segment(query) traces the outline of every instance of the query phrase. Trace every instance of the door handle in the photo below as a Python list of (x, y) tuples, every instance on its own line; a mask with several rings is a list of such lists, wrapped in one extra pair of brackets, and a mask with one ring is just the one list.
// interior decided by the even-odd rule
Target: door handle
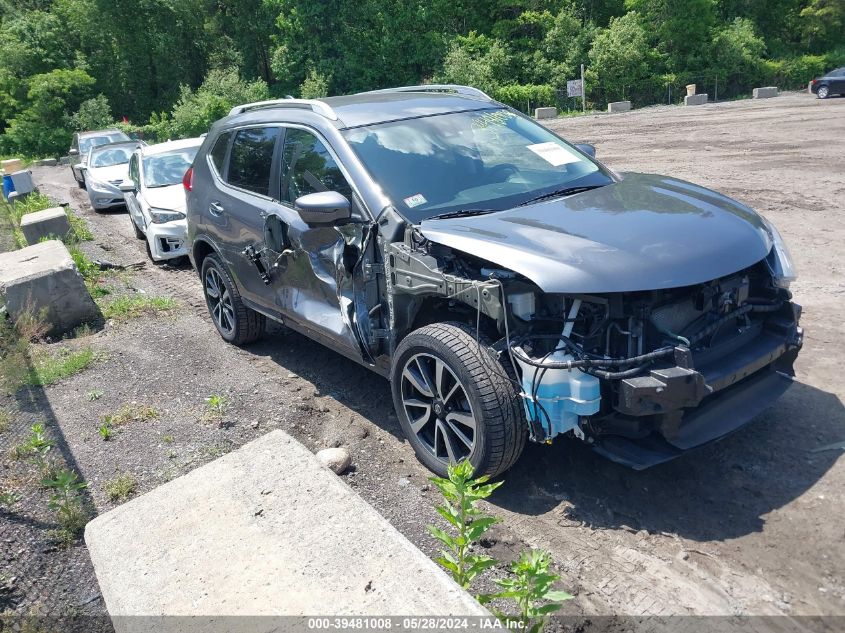
[(210, 203), (209, 207), (209, 211), (212, 215), (219, 216), (224, 213), (224, 209), (222, 205), (218, 202), (215, 201)]

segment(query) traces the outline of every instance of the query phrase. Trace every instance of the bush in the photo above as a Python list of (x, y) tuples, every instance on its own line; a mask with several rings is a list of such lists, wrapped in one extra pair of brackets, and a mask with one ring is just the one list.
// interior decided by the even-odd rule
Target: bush
[(311, 69), (300, 87), (300, 94), (303, 99), (315, 99), (329, 96), (329, 86), (330, 78), (317, 72), (315, 69)]
[(109, 127), (113, 124), (113, 120), (108, 99), (101, 94), (96, 97), (83, 102), (80, 106), (79, 110), (70, 117), (70, 123), (73, 129), (77, 131), (95, 130)]
[(496, 99), (510, 106), (527, 113), (531, 113), (533, 108), (549, 106), (555, 106), (557, 102), (555, 89), (549, 85), (520, 85), (512, 84), (498, 87), (493, 92), (492, 96)]

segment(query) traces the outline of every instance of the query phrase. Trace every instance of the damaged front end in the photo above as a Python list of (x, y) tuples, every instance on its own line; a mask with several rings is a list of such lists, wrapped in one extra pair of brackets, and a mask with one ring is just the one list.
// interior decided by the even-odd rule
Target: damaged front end
[(662, 290), (589, 294), (545, 293), (525, 277), (408, 232), (404, 242), (390, 244), (386, 250), (390, 332), (399, 337), (419, 322), (420, 314), (430, 311), (430, 320), (462, 319), (490, 341), (521, 391), (531, 440), (546, 443), (565, 433), (579, 437), (608, 458), (641, 470), (736, 431), (766, 408), (792, 384), (793, 364), (802, 345), (802, 331), (798, 324), (801, 310), (772, 269), (775, 254), (739, 272), (701, 284)]

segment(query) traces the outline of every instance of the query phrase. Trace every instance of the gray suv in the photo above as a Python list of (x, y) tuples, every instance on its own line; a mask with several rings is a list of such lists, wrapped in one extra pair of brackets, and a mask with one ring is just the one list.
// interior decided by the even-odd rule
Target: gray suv
[(418, 86), (315, 100), (287, 99), (239, 106), (212, 127), (185, 179), (190, 256), (202, 279), (208, 309), (222, 338), (239, 346), (261, 337), (267, 318), (274, 319), (388, 378), (400, 424), (421, 461), (441, 476), (449, 463), (468, 458), (478, 473), (499, 474), (515, 463), (527, 439), (547, 443), (560, 436), (576, 436), (605, 456), (635, 468), (645, 468), (727, 435), (756, 416), (792, 384), (793, 364), (802, 343), (799, 309), (788, 290), (795, 269), (778, 230), (754, 211), (718, 193), (671, 177), (615, 173), (595, 159), (593, 147), (572, 145), (530, 119), (469, 87)]

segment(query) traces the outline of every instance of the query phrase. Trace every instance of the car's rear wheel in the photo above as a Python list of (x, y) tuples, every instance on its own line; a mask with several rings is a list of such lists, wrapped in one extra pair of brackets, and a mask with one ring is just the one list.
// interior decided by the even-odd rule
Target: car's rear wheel
[(496, 357), (483, 342), (479, 343), (473, 331), (459, 324), (441, 323), (423, 327), (409, 334), (400, 344), (395, 354), (391, 379), (394, 405), (405, 434), (423, 464), (440, 476), (446, 476), (448, 464), (468, 459), (473, 466), (476, 474), (499, 475), (514, 464), (524, 448), (527, 430), (522, 404), (512, 381)]
[(820, 86), (817, 92), (817, 95), (819, 99), (826, 99), (830, 96), (830, 91), (828, 86)]
[(204, 259), (202, 267), (202, 277), (204, 293), (209, 311), (216, 328), (223, 339), (235, 345), (243, 345), (256, 341), (263, 335), (266, 328), (266, 318), (244, 304), (233, 280), (217, 255), (211, 254)]

